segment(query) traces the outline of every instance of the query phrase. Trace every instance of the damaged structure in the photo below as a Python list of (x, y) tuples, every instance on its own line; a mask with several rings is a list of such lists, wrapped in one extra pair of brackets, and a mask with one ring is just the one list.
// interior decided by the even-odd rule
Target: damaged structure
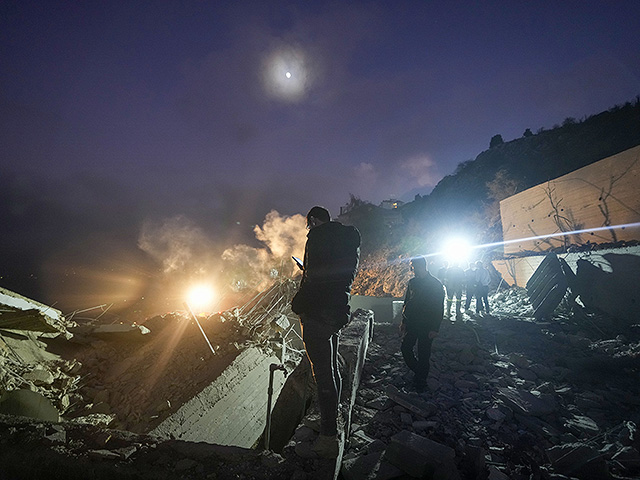
[[(340, 353), (343, 382), (340, 426), (345, 438), (336, 460), (320, 460), (311, 447), (318, 434), (318, 415), (312, 374), (300, 336), (299, 323), (288, 306), (298, 283), (290, 278), (278, 280), (244, 304), (227, 311), (197, 318), (188, 312), (169, 312), (132, 325), (102, 310), (68, 314), (0, 288), (0, 478), (105, 479), (320, 479), (369, 480), (420, 478), (443, 480), (471, 479), (490, 480), (628, 479), (640, 477), (640, 387), (636, 381), (640, 365), (640, 330), (637, 319), (638, 288), (636, 279), (640, 258), (631, 227), (599, 249), (568, 230), (598, 228), (571, 198), (586, 200), (607, 219), (606, 232), (622, 221), (629, 225), (640, 222), (636, 198), (639, 146), (594, 166), (598, 179), (581, 170), (524, 193), (526, 199), (505, 199), (503, 218), (514, 227), (505, 229), (505, 259), (492, 262), (510, 287), (497, 283), (490, 299), (492, 315), (478, 315), (467, 310), (459, 321), (444, 321), (434, 346), (427, 392), (419, 394), (411, 389), (412, 375), (401, 358), (398, 325), (402, 303), (399, 299), (352, 296), (352, 320), (341, 332)], [(602, 184), (597, 201), (580, 191), (561, 190), (566, 186), (579, 184), (590, 188)], [(543, 241), (514, 242), (519, 226), (531, 236), (555, 235)], [(534, 207), (513, 213), (524, 200)]]
[(637, 306), (640, 301), (640, 287), (629, 279), (636, 277), (640, 260), (640, 197), (637, 193), (640, 189), (640, 146), (636, 146), (560, 177), (507, 198), (499, 204), (503, 228), (504, 258), (492, 263), (506, 281), (517, 286), (526, 286), (536, 309), (536, 318), (545, 318), (556, 308), (568, 291), (568, 302), (574, 302), (576, 297), (582, 306), (602, 311), (631, 323), (637, 322)]

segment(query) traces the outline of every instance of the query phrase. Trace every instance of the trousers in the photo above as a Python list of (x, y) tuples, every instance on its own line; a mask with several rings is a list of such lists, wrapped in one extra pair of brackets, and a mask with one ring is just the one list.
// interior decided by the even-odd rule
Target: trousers
[(338, 360), (339, 330), (335, 327), (322, 322), (322, 314), (314, 315), (305, 314), (300, 316), (301, 322), (302, 336), (306, 352), (312, 368), (312, 372), (317, 386), (318, 402), (321, 417), (320, 428), (320, 435), (332, 436), (337, 434), (337, 419), (339, 402), (342, 388), (342, 380), (339, 369)]
[(488, 296), (489, 286), (480, 285), (477, 289), (476, 306), (476, 312), (478, 313), (484, 309), (488, 314), (490, 311)]
[[(430, 358), (433, 339), (429, 338), (428, 332), (422, 332), (407, 329), (402, 341), (401, 350), (404, 360), (407, 365), (415, 374), (415, 382), (419, 385), (424, 385), (428, 376), (430, 368)], [(417, 359), (414, 352), (414, 348), (417, 342)]]

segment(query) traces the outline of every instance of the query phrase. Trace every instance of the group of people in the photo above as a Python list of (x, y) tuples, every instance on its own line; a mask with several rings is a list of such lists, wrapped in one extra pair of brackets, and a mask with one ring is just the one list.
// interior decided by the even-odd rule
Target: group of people
[[(291, 308), (299, 317), (304, 345), (316, 383), (320, 416), (320, 433), (312, 449), (321, 457), (334, 459), (338, 455), (340, 442), (338, 424), (338, 413), (342, 382), (338, 366), (338, 347), (340, 330), (348, 323), (350, 315), (349, 301), (351, 288), (358, 267), (360, 251), (360, 234), (356, 228), (332, 221), (328, 210), (316, 205), (307, 213), (306, 222), (308, 231), (302, 267), (303, 273), (299, 289), (292, 301)], [(472, 297), (476, 296), (476, 310), (489, 312), (488, 295), (490, 276), (480, 261), (464, 270), (458, 265), (442, 268), (437, 277), (431, 274), (424, 257), (415, 257), (410, 261), (414, 277), (409, 280), (405, 296), (400, 331), (402, 338), (401, 351), (406, 364), (414, 373), (415, 388), (419, 393), (424, 390), (429, 371), (432, 342), (437, 336), (444, 317), (445, 298), (448, 318), (454, 303), (457, 318), (461, 316), (462, 294), (466, 292), (465, 309), (469, 311)]]
[[(467, 312), (471, 311), (471, 304), (473, 297), (476, 300), (475, 307), (476, 314), (486, 313), (490, 314), (490, 308), (488, 299), (489, 287), (492, 277), (482, 261), (478, 261), (470, 264), (464, 271), (458, 262), (450, 267), (446, 261), (438, 271), (438, 278), (444, 286), (446, 291), (446, 309), (445, 318), (450, 318), (451, 314), (452, 306), (455, 306), (455, 319), (462, 319), (462, 305)], [(463, 303), (463, 292), (465, 298)]]

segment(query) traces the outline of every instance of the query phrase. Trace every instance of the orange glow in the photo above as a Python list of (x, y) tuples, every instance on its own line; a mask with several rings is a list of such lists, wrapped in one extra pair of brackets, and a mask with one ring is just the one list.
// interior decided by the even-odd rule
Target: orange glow
[(190, 288), (187, 294), (187, 301), (188, 303), (194, 311), (202, 311), (212, 308), (215, 297), (213, 288), (209, 285), (205, 284), (199, 284)]

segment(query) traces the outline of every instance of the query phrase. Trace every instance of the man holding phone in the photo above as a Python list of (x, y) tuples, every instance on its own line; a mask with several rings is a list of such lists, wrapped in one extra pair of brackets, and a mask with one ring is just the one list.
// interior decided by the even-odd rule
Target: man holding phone
[(328, 210), (317, 205), (306, 214), (308, 232), (303, 263), (303, 275), (299, 289), (292, 301), (292, 309), (300, 318), (305, 349), (311, 365), (318, 392), (318, 404), (321, 416), (320, 435), (313, 448), (319, 456), (326, 458), (334, 458), (338, 455), (339, 445), (337, 426), (338, 407), (341, 393), (341, 378), (338, 367), (338, 353), (339, 331), (348, 323), (350, 315), (349, 301), (351, 288), (359, 262), (360, 235), (357, 229), (331, 220)]

